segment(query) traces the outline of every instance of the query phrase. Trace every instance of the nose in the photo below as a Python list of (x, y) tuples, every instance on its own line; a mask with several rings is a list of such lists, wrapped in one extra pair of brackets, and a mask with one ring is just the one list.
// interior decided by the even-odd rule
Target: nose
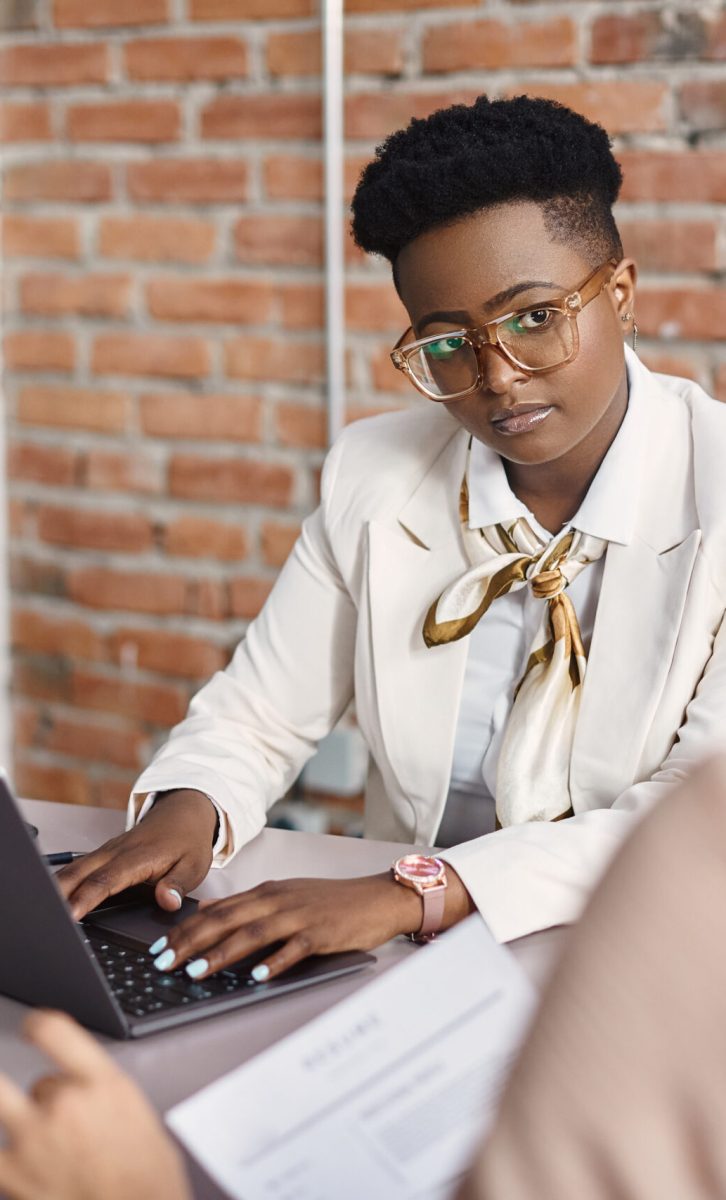
[(528, 372), (523, 368), (511, 363), (499, 346), (486, 343), (478, 345), (478, 357), (483, 389), (495, 394), (506, 394), (511, 391), (514, 382), (526, 382), (529, 378)]

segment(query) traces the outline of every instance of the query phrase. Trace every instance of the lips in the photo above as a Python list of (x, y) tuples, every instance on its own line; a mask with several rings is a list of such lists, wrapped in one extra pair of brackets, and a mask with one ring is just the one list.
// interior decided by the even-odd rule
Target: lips
[(509, 409), (502, 409), (495, 412), (490, 419), (491, 423), (498, 432), (508, 435), (524, 433), (536, 428), (544, 422), (554, 410), (554, 406), (544, 405), (516, 405)]

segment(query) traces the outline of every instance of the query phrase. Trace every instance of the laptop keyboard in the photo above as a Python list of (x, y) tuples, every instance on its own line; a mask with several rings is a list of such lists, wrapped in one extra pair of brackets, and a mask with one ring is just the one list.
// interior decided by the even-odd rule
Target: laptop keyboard
[(85, 937), (102, 969), (117, 1000), (124, 1012), (138, 1018), (231, 993), (266, 986), (250, 978), (251, 967), (262, 958), (259, 954), (240, 961), (230, 968), (217, 973), (200, 982), (193, 982), (181, 968), (168, 972), (161, 972), (154, 967), (152, 958), (129, 942), (117, 940), (106, 932), (100, 933), (86, 927)]

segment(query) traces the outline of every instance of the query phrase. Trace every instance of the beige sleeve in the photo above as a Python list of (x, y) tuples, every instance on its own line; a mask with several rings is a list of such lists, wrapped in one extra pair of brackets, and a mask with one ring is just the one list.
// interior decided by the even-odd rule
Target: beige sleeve
[(703, 766), (648, 817), (616, 859), (569, 940), (508, 1085), (495, 1126), (457, 1200), (715, 1200), (726, 1193), (726, 758)]

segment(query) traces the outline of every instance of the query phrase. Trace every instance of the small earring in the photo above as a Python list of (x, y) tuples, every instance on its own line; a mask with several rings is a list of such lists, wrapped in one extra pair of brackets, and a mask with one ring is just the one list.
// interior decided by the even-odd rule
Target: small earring
[(633, 317), (633, 312), (628, 311), (622, 314), (620, 318), (622, 322), (626, 322)]
[(637, 324), (633, 320), (633, 338), (632, 347), (634, 352), (636, 351), (638, 332)]

